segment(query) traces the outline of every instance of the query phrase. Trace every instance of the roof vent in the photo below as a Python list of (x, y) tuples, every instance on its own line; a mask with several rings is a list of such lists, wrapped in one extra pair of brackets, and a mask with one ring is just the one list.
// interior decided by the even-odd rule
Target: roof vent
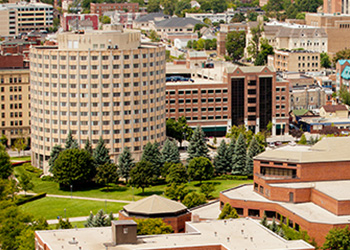
[(78, 244), (78, 240), (77, 242), (74, 236), (71, 241), (67, 242), (72, 245), (77, 245)]

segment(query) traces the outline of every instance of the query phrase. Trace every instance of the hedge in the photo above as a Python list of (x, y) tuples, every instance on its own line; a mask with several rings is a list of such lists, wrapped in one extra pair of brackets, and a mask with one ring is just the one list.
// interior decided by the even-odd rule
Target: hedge
[(22, 205), (29, 202), (39, 199), (46, 197), (46, 193), (41, 193), (28, 197), (24, 197), (17, 201), (16, 200), (16, 205)]

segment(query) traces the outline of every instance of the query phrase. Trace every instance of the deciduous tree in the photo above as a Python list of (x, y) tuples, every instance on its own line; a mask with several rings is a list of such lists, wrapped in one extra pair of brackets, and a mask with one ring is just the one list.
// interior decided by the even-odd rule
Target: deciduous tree
[(326, 240), (322, 248), (322, 249), (327, 250), (349, 250), (350, 248), (350, 231), (348, 226), (344, 227), (346, 228), (340, 228), (338, 227), (332, 228), (326, 236)]
[(172, 183), (170, 186), (165, 189), (165, 195), (171, 199), (173, 200), (182, 201), (184, 198), (189, 192), (188, 188), (185, 185), (181, 184)]
[(107, 190), (109, 190), (109, 183), (113, 183), (117, 181), (118, 179), (117, 168), (116, 164), (110, 163), (106, 163), (106, 164), (98, 166), (97, 168), (97, 172), (95, 178), (95, 180), (96, 182), (104, 185), (107, 186)]
[(199, 180), (201, 184), (202, 180), (206, 180), (210, 179), (213, 175), (214, 170), (213, 166), (211, 162), (208, 158), (202, 157), (196, 157), (189, 161), (187, 172), (192, 180)]
[(228, 203), (226, 203), (223, 208), (220, 214), (218, 219), (220, 219), (239, 218), (239, 217), (235, 209)]
[(175, 184), (186, 183), (188, 180), (188, 176), (186, 168), (182, 163), (177, 163), (179, 164), (172, 164), (169, 169), (166, 178), (166, 182), (169, 183), (177, 183)]
[(141, 162), (136, 163), (135, 167), (130, 171), (130, 178), (131, 176), (130, 182), (133, 187), (140, 188), (142, 189), (142, 194), (144, 194), (144, 189), (149, 186), (152, 185), (157, 178), (153, 170), (153, 166), (150, 162), (143, 160), (139, 161)]
[(228, 55), (231, 59), (231, 60), (235, 62), (239, 60), (243, 57), (244, 53), (245, 43), (246, 36), (244, 31), (231, 31), (233, 32), (229, 32), (226, 38), (226, 48)]
[(160, 218), (151, 218), (147, 219), (134, 219), (137, 224), (137, 234), (140, 235), (144, 235), (163, 234), (168, 234), (173, 232), (173, 230), (171, 226), (167, 224)]
[(215, 191), (215, 187), (214, 184), (210, 183), (205, 183), (200, 186), (200, 192), (204, 194), (207, 200), (208, 199), (211, 197), (211, 193)]
[(34, 185), (32, 181), (32, 179), (30, 175), (25, 172), (24, 172), (20, 174), (19, 178), (18, 178), (21, 189), (25, 191), (25, 196), (27, 191), (33, 189)]
[(61, 187), (67, 187), (70, 185), (78, 186), (86, 183), (91, 182), (96, 173), (95, 167), (93, 163), (93, 158), (87, 151), (78, 149), (67, 149), (62, 152), (57, 159), (54, 164), (52, 171), (55, 181), (59, 183)]
[(183, 200), (182, 203), (188, 208), (192, 208), (206, 203), (206, 199), (204, 195), (203, 194), (199, 194), (195, 192), (190, 192), (192, 193), (187, 194)]

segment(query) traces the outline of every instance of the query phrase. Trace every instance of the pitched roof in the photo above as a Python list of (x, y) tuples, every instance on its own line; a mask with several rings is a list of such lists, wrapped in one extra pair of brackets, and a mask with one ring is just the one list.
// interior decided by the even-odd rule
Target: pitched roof
[(341, 76), (343, 79), (349, 80), (350, 78), (350, 66), (345, 66), (344, 70), (342, 71)]
[(237, 70), (239, 69), (244, 73), (257, 73), (262, 72), (263, 69), (266, 68), (273, 72), (275, 71), (273, 67), (271, 66), (248, 66), (242, 67), (235, 65), (233, 66), (231, 66), (227, 67), (227, 73), (233, 73)]
[(302, 109), (298, 110), (294, 110), (292, 111), (294, 115), (299, 116), (305, 115), (308, 111), (309, 113), (309, 110), (307, 109)]
[(344, 105), (324, 105), (322, 108), (327, 112), (345, 111), (348, 111), (347, 107)]
[(182, 203), (174, 201), (157, 195), (153, 195), (151, 196), (143, 199), (133, 203), (127, 204), (129, 205), (124, 206), (124, 210), (130, 213), (145, 214), (151, 215), (152, 214), (162, 214), (175, 213), (180, 211), (187, 210), (187, 207), (182, 204)]
[(151, 13), (140, 17), (134, 20), (136, 22), (146, 22), (151, 21), (158, 17), (166, 17), (166, 15), (161, 12), (153, 12), (155, 13)]
[(160, 27), (166, 27), (164, 28), (171, 27), (179, 27), (194, 26), (197, 24), (204, 24), (204, 23), (196, 19), (192, 18), (184, 18), (174, 17), (172, 18), (159, 21), (155, 21), (155, 26)]
[(342, 59), (343, 60), (338, 60), (338, 63), (341, 65), (345, 64), (346, 62), (350, 64), (350, 60)]

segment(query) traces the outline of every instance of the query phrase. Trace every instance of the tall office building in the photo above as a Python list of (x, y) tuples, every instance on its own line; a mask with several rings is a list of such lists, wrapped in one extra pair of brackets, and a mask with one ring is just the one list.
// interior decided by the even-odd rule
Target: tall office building
[(28, 32), (32, 30), (47, 30), (51, 27), (53, 27), (53, 6), (48, 4), (40, 3), (33, 0), (29, 3), (24, 1), (15, 3), (8, 3), (0, 5), (0, 36), (14, 36), (18, 35), (23, 32)]
[(162, 144), (165, 138), (165, 49), (163, 45), (147, 44), (140, 44), (140, 31), (125, 31), (119, 30), (104, 30), (75, 33), (62, 33), (58, 35), (58, 46), (40, 46), (32, 48), (30, 57), (31, 83), (32, 158), (32, 164), (43, 169), (48, 173), (48, 161), (52, 147), (57, 144), (64, 144), (69, 130), (82, 147), (88, 138), (95, 146), (100, 136), (104, 139), (112, 157), (116, 162), (118, 155), (122, 152), (124, 147), (129, 147), (135, 158), (139, 159), (143, 148), (147, 143), (156, 141)]

